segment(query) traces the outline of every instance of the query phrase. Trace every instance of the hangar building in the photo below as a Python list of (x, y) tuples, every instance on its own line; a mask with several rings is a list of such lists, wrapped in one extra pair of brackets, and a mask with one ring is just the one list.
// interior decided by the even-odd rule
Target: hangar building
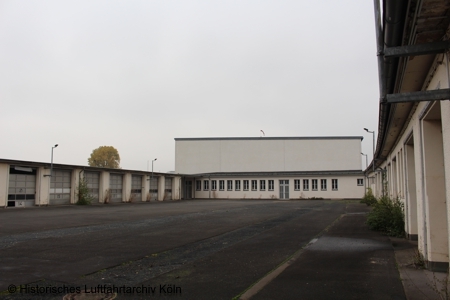
[(214, 138), (175, 138), (175, 173), (184, 174), (183, 189), (185, 198), (256, 199), (304, 199), (315, 198), (338, 199), (361, 198), (364, 193), (364, 177), (361, 164), (361, 136), (337, 136), (333, 137), (240, 137)]

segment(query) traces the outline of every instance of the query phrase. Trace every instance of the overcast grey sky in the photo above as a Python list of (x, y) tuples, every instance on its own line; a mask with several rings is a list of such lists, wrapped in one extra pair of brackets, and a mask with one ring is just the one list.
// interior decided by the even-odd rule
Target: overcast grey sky
[(174, 0), (170, 1), (58, 1), (24, 1), (0, 0), (0, 158), (46, 162), (50, 160), (51, 145), (60, 144), (54, 151), (54, 163), (87, 165), (87, 159), (94, 148), (104, 145), (114, 146), (120, 152), (122, 169), (147, 170), (147, 161), (156, 158), (155, 171), (169, 171), (174, 169), (174, 137), (258, 137), (261, 129), (269, 136), (313, 136), (364, 135), (363, 151), (372, 157), (372, 135), (365, 132), (362, 128), (378, 129), (378, 90), (373, 2), (360, 0), (276, 1), (253, 0), (213, 1)]

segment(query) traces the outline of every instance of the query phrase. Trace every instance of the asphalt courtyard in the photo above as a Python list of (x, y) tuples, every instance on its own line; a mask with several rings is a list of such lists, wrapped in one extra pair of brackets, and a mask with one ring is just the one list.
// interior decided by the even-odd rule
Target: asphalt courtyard
[(85, 206), (69, 206), (11, 209), (0, 209), (0, 292), (1, 299), (244, 299), (406, 299), (396, 264), (392, 245), (389, 238), (368, 230), (364, 222), (368, 207), (355, 201), (301, 200), (289, 201), (256, 200), (192, 200), (167, 202)]

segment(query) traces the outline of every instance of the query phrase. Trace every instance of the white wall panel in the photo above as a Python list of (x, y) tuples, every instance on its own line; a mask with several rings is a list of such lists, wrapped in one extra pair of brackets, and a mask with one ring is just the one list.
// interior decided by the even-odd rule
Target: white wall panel
[(209, 139), (176, 139), (176, 155), (175, 168), (177, 173), (186, 174), (193, 174), (213, 172), (256, 172), (313, 171), (361, 170), (361, 137), (355, 137), (332, 137), (330, 138), (227, 138)]

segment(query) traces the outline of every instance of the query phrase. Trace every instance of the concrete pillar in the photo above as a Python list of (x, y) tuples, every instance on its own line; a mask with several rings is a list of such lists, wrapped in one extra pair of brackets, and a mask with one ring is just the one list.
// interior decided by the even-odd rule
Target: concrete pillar
[(445, 195), (444, 161), (443, 150), (443, 141), (441, 120), (436, 120), (434, 114), (440, 107), (438, 101), (428, 114), (433, 116), (428, 119), (428, 115), (422, 122), (423, 153), (424, 183), (426, 218), (427, 242), (427, 256), (425, 257), (428, 262), (427, 267), (431, 270), (440, 270), (445, 271), (448, 267), (449, 244), (448, 234), (447, 207)]
[(164, 200), (165, 192), (165, 177), (161, 175), (158, 179), (158, 195), (157, 199), (158, 201), (162, 201)]
[(417, 212), (418, 232), (418, 249), (421, 254), (425, 257), (427, 257), (427, 238), (426, 221), (425, 196), (423, 190), (423, 180), (424, 182), (423, 172), (422, 155), (423, 155), (421, 131), (420, 122), (417, 120), (413, 127), (414, 153), (414, 158), (416, 185)]
[(177, 176), (175, 176), (172, 180), (172, 200), (180, 200), (181, 196), (181, 177)]
[(51, 179), (50, 174), (50, 169), (42, 167), (37, 168), (36, 181), (36, 195), (35, 204), (39, 206), (44, 205), (48, 205), (49, 203), (50, 180)]
[(378, 196), (379, 184), (378, 185), (379, 179), (379, 173), (377, 172), (373, 173), (369, 173), (368, 175), (368, 179), (367, 184), (368, 188), (371, 188), (373, 195), (377, 197)]
[[(447, 205), (447, 228), (450, 233), (450, 101), (441, 101), (441, 115), (442, 125), (443, 147), (444, 164), (445, 180), (445, 197)], [(450, 238), (448, 242), (450, 243)], [(450, 256), (450, 252), (448, 255)], [(449, 248), (450, 251), (450, 244)]]
[(78, 200), (78, 188), (80, 180), (80, 179), (84, 178), (84, 173), (82, 169), (74, 169), (73, 171), (72, 169), (71, 180), (71, 190), (70, 203), (72, 204), (76, 204)]
[(141, 201), (150, 201), (151, 196), (149, 191), (150, 187), (150, 177), (147, 175), (143, 175), (142, 178), (142, 189), (141, 193), (142, 197)]
[(416, 173), (414, 153), (414, 144), (405, 144), (406, 174), (406, 201), (408, 209), (406, 212), (407, 225), (406, 232), (409, 239), (413, 240), (417, 240), (418, 234), (418, 217), (416, 189)]
[(399, 178), (398, 182), (399, 190), (399, 198), (404, 200), (405, 199), (404, 192), (405, 181), (404, 180), (404, 163), (403, 152), (403, 148), (402, 148), (399, 153)]
[(110, 173), (106, 171), (102, 171), (100, 174), (99, 185), (99, 203), (109, 203), (110, 199), (110, 193), (109, 189), (110, 183)]
[(7, 164), (2, 164), (4, 163), (0, 164), (0, 207), (7, 207), (8, 192), (9, 180), (9, 174), (10, 166)]
[(395, 157), (393, 161), (392, 162), (392, 199), (396, 199), (398, 196), (398, 180), (397, 182), (398, 176), (398, 165), (397, 161), (398, 157)]
[(132, 179), (132, 175), (131, 173), (127, 173), (123, 175), (122, 192), (122, 202), (131, 202), (131, 195)]

